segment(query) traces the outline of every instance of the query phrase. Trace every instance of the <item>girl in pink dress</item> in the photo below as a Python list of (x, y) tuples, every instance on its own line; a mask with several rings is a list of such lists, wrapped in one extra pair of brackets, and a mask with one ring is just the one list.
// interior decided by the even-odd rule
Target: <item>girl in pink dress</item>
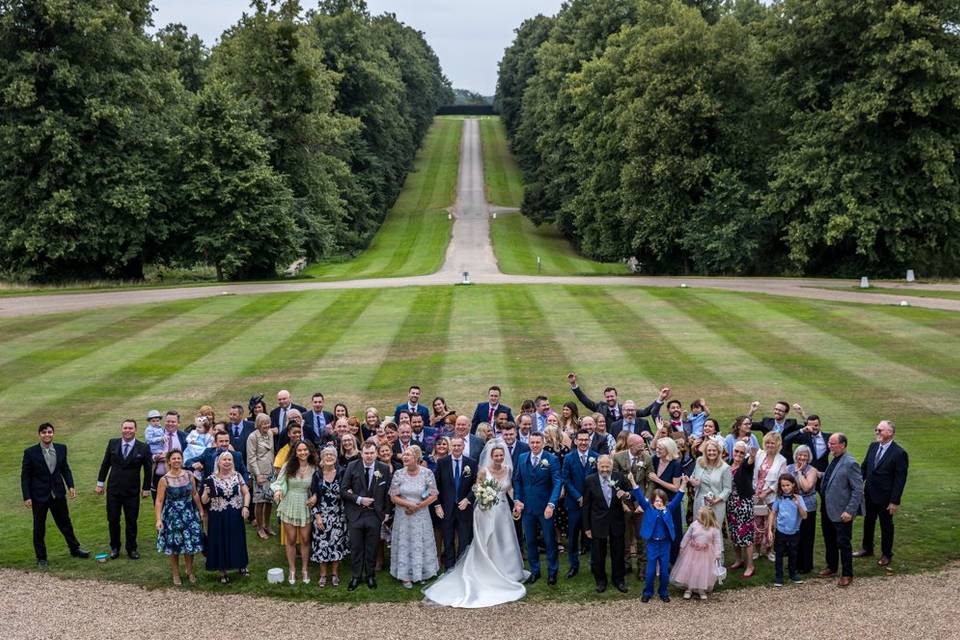
[(723, 545), (720, 529), (713, 511), (710, 507), (702, 507), (697, 514), (697, 519), (688, 529), (681, 542), (679, 556), (671, 572), (670, 580), (674, 585), (685, 588), (684, 599), (690, 599), (693, 592), (697, 592), (701, 600), (707, 600), (707, 592), (712, 591), (717, 581), (716, 567), (722, 560)]

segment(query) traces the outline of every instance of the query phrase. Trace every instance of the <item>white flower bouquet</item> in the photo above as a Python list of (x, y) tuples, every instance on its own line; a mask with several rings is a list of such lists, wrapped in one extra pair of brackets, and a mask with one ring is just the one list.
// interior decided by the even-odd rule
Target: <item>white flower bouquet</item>
[(487, 478), (475, 484), (474, 491), (477, 506), (482, 510), (486, 511), (499, 503), (499, 487), (497, 481), (492, 478)]

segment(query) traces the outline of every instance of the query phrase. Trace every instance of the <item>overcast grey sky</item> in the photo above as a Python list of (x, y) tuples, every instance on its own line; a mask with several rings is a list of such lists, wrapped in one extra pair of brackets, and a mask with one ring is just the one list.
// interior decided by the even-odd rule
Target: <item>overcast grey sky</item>
[[(495, 89), (497, 74), (497, 63), (514, 36), (513, 30), (525, 19), (540, 13), (553, 16), (559, 9), (563, 0), (368, 0), (369, 11), (375, 15), (387, 12), (395, 13), (399, 20), (424, 33), (428, 42), (438, 55), (444, 71), (455, 87), (468, 89), (492, 96)], [(196, 33), (211, 47), (225, 29), (236, 22), (249, 5), (249, 0), (154, 0), (157, 11), (154, 15), (155, 24), (159, 27), (175, 21), (185, 24), (192, 33)], [(315, 0), (301, 0), (305, 10), (316, 6)]]

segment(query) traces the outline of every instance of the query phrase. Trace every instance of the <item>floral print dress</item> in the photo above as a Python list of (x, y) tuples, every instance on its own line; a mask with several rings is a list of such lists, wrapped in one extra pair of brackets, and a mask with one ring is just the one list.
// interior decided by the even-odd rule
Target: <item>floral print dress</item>
[(157, 551), (167, 555), (188, 555), (202, 552), (202, 534), (201, 519), (193, 500), (193, 475), (183, 470), (178, 477), (168, 474), (163, 477), (167, 484), (161, 514), (162, 529), (157, 534)]

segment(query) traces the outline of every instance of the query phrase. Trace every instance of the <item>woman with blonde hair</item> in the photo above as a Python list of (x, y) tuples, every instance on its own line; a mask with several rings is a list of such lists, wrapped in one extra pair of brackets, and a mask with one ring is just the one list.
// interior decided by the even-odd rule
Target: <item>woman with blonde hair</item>
[(492, 429), (490, 424), (486, 422), (482, 422), (477, 425), (476, 434), (485, 444), (492, 437), (493, 433)]
[(726, 502), (732, 489), (732, 477), (729, 470), (729, 466), (722, 459), (723, 451), (722, 446), (712, 440), (707, 440), (704, 444), (703, 455), (698, 459), (689, 483), (696, 488), (695, 492), (692, 512), (697, 515), (704, 506), (710, 508), (718, 522), (724, 522), (726, 515)]
[(781, 434), (773, 432), (769, 432), (763, 436), (763, 449), (757, 453), (753, 472), (753, 484), (755, 493), (754, 522), (755, 526), (754, 539), (756, 553), (767, 556), (772, 563), (775, 559), (773, 548), (773, 540), (768, 534), (768, 520), (769, 506), (775, 501), (778, 478), (786, 471), (787, 462), (784, 456), (780, 454), (782, 443)]

